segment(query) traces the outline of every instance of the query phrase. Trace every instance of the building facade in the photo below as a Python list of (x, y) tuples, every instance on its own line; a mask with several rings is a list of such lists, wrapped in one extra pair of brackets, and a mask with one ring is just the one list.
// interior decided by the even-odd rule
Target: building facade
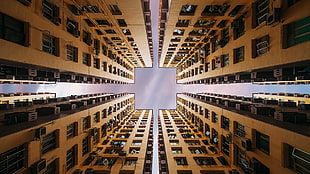
[(134, 67), (151, 67), (153, 58), (152, 37), (150, 25), (150, 10), (148, 1), (120, 2), (116, 4), (114, 1), (108, 1), (94, 0), (90, 1), (80, 0), (76, 1), (58, 0), (18, 0), (14, 1), (2, 1), (0, 5), (1, 31), (0, 40), (1, 78), (3, 82), (36, 81), (91, 83), (134, 83)]
[[(255, 93), (253, 98), (249, 97), (205, 93), (197, 94), (183, 93), (177, 95), (177, 110), (164, 110), (160, 112), (160, 119), (162, 127), (162, 131), (163, 141), (161, 141), (165, 146), (161, 151), (165, 151), (168, 173), (195, 173), (199, 174), (204, 173), (262, 173), (266, 174), (271, 173), (309, 173), (310, 151), (308, 145), (310, 141), (309, 126), (309, 105), (305, 102), (294, 102), (291, 95), (287, 101), (287, 95), (278, 95), (279, 99), (274, 98), (258, 97)], [(302, 101), (300, 95), (294, 98)]]
[(279, 81), (279, 84), (309, 84), (309, 59), (308, 55), (309, 45), (309, 30), (308, 26), (310, 12), (306, 9), (309, 5), (309, 1), (305, 0), (273, 0), (229, 1), (192, 1), (189, 3), (186, 1), (167, 1), (163, 0), (160, 24), (159, 42), (160, 62), (161, 67), (177, 67), (177, 82), (190, 84), (207, 83), (272, 82)]
[[(0, 173), (75, 173), (146, 173), (151, 172), (152, 158), (151, 159), (152, 145), (152, 120), (153, 118), (151, 110), (134, 110), (134, 94), (93, 94), (73, 96), (61, 98), (50, 97), (42, 98), (42, 94), (21, 95), (10, 96), (16, 100), (7, 104), (14, 105), (10, 108), (2, 108), (1, 119), (1, 150), (0, 154), (1, 160), (1, 168)], [(28, 100), (24, 99), (28, 96)]]

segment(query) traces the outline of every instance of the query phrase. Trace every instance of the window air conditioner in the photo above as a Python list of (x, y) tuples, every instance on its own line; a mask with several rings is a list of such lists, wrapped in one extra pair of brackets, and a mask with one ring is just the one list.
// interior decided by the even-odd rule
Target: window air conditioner
[(60, 78), (60, 73), (58, 72), (54, 72), (54, 78)]
[(75, 24), (71, 23), (73, 22), (68, 22), (67, 24), (67, 28), (71, 30), (75, 30), (76, 28)]
[(41, 127), (35, 130), (35, 138), (39, 138), (39, 140), (42, 136), (46, 135), (46, 127)]
[(72, 32), (73, 36), (78, 37), (80, 36), (80, 31), (78, 30), (73, 30), (73, 34)]
[(37, 70), (35, 69), (30, 68), (32, 69), (28, 69), (28, 75), (32, 77), (38, 76), (37, 75)]
[(53, 19), (53, 23), (57, 24), (55, 25), (60, 25), (61, 23), (61, 18), (58, 17), (54, 17)]
[(281, 8), (274, 8), (267, 16), (267, 25), (270, 25), (276, 22), (280, 22), (281, 18)]

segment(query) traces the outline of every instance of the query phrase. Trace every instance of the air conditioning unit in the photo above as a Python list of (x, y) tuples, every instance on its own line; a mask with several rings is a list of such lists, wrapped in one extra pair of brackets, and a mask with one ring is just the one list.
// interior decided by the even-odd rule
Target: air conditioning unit
[(238, 81), (240, 80), (240, 75), (238, 74), (235, 75), (235, 80)]
[(230, 143), (232, 143), (232, 134), (230, 133), (225, 136), (227, 141)]
[(28, 75), (33, 77), (37, 76), (37, 71), (38, 70), (34, 69), (30, 68), (32, 69), (28, 69)]
[(76, 28), (75, 24), (74, 24), (71, 22), (67, 22), (67, 28), (71, 30), (75, 30)]
[(59, 114), (60, 112), (60, 107), (44, 107), (40, 108), (36, 108), (36, 112), (38, 113), (38, 116), (46, 116), (50, 115)]
[(32, 112), (30, 113), (29, 113), (28, 117), (28, 121), (32, 121), (37, 120), (37, 112)]
[(53, 19), (53, 23), (57, 24), (55, 25), (60, 25), (61, 23), (61, 18), (59, 17), (54, 17)]
[(73, 30), (73, 33), (72, 33), (75, 37), (79, 37), (80, 35), (80, 31), (78, 30)]
[(252, 151), (252, 143), (250, 139), (246, 139), (246, 140), (241, 141), (241, 144), (243, 148), (247, 151)]
[(256, 79), (257, 76), (257, 72), (251, 72), (251, 79)]
[(37, 162), (31, 166), (31, 174), (43, 174), (46, 170), (47, 169), (46, 166), (46, 161), (45, 159), (41, 159), (41, 160)]
[(280, 22), (281, 20), (281, 8), (274, 8), (267, 16), (267, 25), (270, 25), (276, 22)]
[(280, 77), (284, 74), (283, 73), (282, 69), (274, 69), (273, 72), (274, 77)]
[(228, 76), (224, 76), (224, 80), (225, 82), (228, 81)]
[(42, 136), (46, 135), (46, 127), (41, 127), (35, 130), (35, 138), (39, 138), (39, 140)]
[(54, 72), (54, 78), (60, 78), (60, 73), (58, 72)]

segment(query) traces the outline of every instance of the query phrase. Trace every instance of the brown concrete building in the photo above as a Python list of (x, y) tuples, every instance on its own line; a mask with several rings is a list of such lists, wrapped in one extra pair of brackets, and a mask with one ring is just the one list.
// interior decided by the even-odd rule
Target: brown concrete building
[(309, 71), (309, 33), (309, 1), (305, 0), (243, 0), (235, 1), (231, 0), (203, 1), (195, 0), (189, 2), (185, 0), (175, 1), (171, 1), (163, 0), (160, 20), (159, 45), (160, 67), (177, 67), (177, 79), (178, 83), (221, 83), (254, 82), (280, 81), (280, 84), (289, 84), (290, 80), (296, 83), (309, 84)]
[[(13, 97), (24, 97), (20, 100), (14, 102), (14, 108), (4, 109), (1, 114), (2, 123), (0, 136), (1, 146), (0, 157), (1, 173), (92, 173), (146, 173), (151, 171), (152, 158), (151, 157), (152, 146), (148, 146), (152, 137), (152, 111), (148, 110), (134, 110), (134, 94), (94, 94), (57, 98), (53, 97), (41, 98), (40, 102), (34, 97), (41, 97), (43, 94), (34, 94), (21, 96), (10, 96)], [(28, 96), (29, 100), (23, 100)]]
[(97, 0), (19, 0), (13, 1), (1, 1), (0, 4), (0, 39), (0, 46), (1, 81), (7, 82), (34, 81), (42, 82), (45, 81), (53, 82), (57, 81), (64, 82), (91, 83), (134, 83), (134, 67), (152, 67), (153, 54), (149, 1), (142, 1), (120, 2)]
[[(290, 102), (284, 99), (278, 100), (274, 100), (267, 98), (259, 97), (255, 93), (253, 98), (249, 97), (205, 93), (197, 94), (182, 93), (177, 95), (177, 110), (164, 110), (160, 111), (159, 117), (161, 124), (159, 124), (159, 152), (163, 171), (171, 173), (184, 174), (245, 173), (259, 173), (264, 174), (275, 173), (309, 173), (310, 151), (308, 144), (310, 143), (309, 118), (310, 118), (309, 105), (304, 102), (297, 103), (292, 101), (295, 96), (290, 96)], [(300, 97), (296, 93), (295, 98), (301, 101)], [(282, 98), (288, 97), (281, 93)]]

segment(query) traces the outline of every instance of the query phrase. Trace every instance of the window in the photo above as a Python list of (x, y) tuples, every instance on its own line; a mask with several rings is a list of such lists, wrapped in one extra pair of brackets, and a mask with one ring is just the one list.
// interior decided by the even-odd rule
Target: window
[(234, 39), (236, 39), (242, 36), (245, 32), (245, 26), (244, 17), (243, 15), (234, 20), (233, 21), (231, 24), (231, 26), (233, 29), (233, 33)]
[(137, 160), (139, 159), (136, 158), (126, 158), (125, 163), (124, 161), (124, 166), (135, 166), (137, 164)]
[(101, 12), (97, 6), (93, 6), (87, 5), (89, 6), (84, 5), (86, 6), (82, 6), (82, 10), (87, 12), (88, 13), (100, 13)]
[(230, 146), (229, 146), (231, 142), (231, 138), (233, 137), (229, 136), (232, 134), (228, 134), (228, 136), (222, 136), (222, 140), (221, 143), (222, 141), (222, 146), (221, 151), (228, 156), (230, 155)]
[(97, 20), (95, 21), (99, 24), (97, 25), (110, 25), (110, 23), (106, 20), (100, 19), (102, 20)]
[(58, 166), (57, 168), (59, 159), (55, 159), (55, 160), (48, 164), (46, 168), (46, 172), (45, 170), (44, 174), (57, 174), (58, 172), (57, 173)]
[(234, 63), (238, 63), (244, 61), (244, 46), (234, 49)]
[(253, 10), (252, 8), (253, 15), (252, 13), (253, 18), (252, 25), (253, 25), (252, 27), (254, 28), (259, 25), (264, 23), (267, 22), (267, 17), (269, 13), (269, 0), (258, 0), (257, 2), (253, 4)]
[(245, 130), (245, 129), (244, 125), (241, 124), (237, 122), (234, 122), (235, 126), (235, 135), (239, 137), (244, 138), (246, 133)]
[(90, 151), (89, 148), (90, 150), (89, 141), (89, 137), (88, 136), (86, 137), (82, 140), (82, 154), (83, 156), (89, 152)]
[(29, 46), (29, 23), (27, 23), (23, 22), (11, 17), (6, 15), (2, 13), (0, 13), (0, 39), (2, 39), (15, 43), (26, 46)]
[(207, 154), (208, 153), (206, 149), (206, 146), (202, 146), (198, 147), (188, 147), (189, 151), (193, 154)]
[(268, 136), (257, 131), (256, 132), (256, 148), (262, 151), (267, 154), (269, 154), (269, 136)]
[(91, 120), (90, 116), (83, 118), (82, 127), (83, 130), (85, 130), (91, 127), (91, 125), (90, 118)]
[(179, 145), (179, 141), (177, 140), (170, 140), (169, 139), (170, 145)]
[(287, 0), (288, 2), (288, 7), (289, 7), (300, 1), (301, 0)]
[(83, 30), (83, 42), (90, 46), (92, 44), (91, 33), (87, 32)]
[(74, 21), (69, 19), (68, 17), (67, 19), (67, 32), (71, 33), (74, 37), (78, 37), (80, 36), (80, 32), (78, 27), (78, 23)]
[(182, 148), (180, 147), (173, 147), (172, 149), (171, 147), (171, 152), (174, 154), (182, 154), (183, 152), (182, 153)]
[(47, 53), (51, 54), (55, 56), (59, 56), (59, 38), (57, 38), (46, 33), (42, 33), (42, 51), (43, 51)]
[(131, 33), (129, 29), (122, 29), (122, 31), (124, 34), (125, 35), (131, 35)]
[(78, 131), (78, 124), (79, 123), (75, 122), (73, 123), (72, 123), (68, 125), (67, 126), (67, 139), (69, 139), (75, 136), (77, 136), (78, 132), (77, 129)]
[(107, 118), (107, 109), (103, 109), (102, 112), (102, 119)]
[(111, 15), (122, 15), (122, 13), (117, 5), (109, 5), (111, 13), (113, 14)]
[(176, 27), (188, 27), (190, 20), (186, 19), (181, 20), (183, 19), (179, 19), (177, 23), (176, 22)]
[(201, 14), (203, 16), (224, 16), (225, 13), (230, 6), (231, 5), (224, 4), (222, 5), (208, 5), (206, 6)]
[(229, 65), (229, 54), (223, 54), (225, 55), (221, 55), (221, 67), (225, 67)]
[(67, 60), (74, 61), (74, 62), (78, 62), (78, 48), (70, 45), (67, 45)]
[(207, 72), (211, 71), (211, 66), (209, 62), (208, 61), (205, 65), (205, 72)]
[(108, 51), (108, 47), (107, 46), (102, 44), (102, 54), (106, 56), (107, 56)]
[(93, 114), (93, 121), (96, 123), (100, 122), (100, 112), (95, 112), (97, 113)]
[(213, 165), (217, 165), (217, 164), (213, 158), (214, 157), (194, 157), (195, 162), (196, 160), (197, 165), (209, 165), (207, 166)]
[(212, 59), (212, 70), (215, 70), (219, 68), (220, 62), (220, 61), (219, 57), (214, 58), (216, 59)]
[(94, 39), (94, 44), (95, 54), (98, 55), (99, 55), (100, 51), (100, 40), (96, 39)]
[(104, 35), (102, 31), (99, 29), (95, 29), (95, 30), (98, 36), (99, 35)]
[(141, 145), (142, 143), (142, 141), (140, 140), (133, 140), (132, 145)]
[(298, 148), (291, 146), (287, 144), (284, 144), (284, 148), (285, 152), (284, 157), (285, 157), (284, 161), (285, 167), (287, 167), (297, 172), (298, 173), (309, 173), (310, 169), (310, 153)]
[(41, 150), (42, 154), (45, 154), (50, 151), (57, 148), (58, 144), (58, 132), (56, 131), (53, 132), (46, 135), (42, 138), (42, 148)]
[(117, 19), (118, 23), (120, 27), (127, 27), (127, 24), (125, 20), (123, 19)]
[(198, 19), (194, 25), (194, 27), (207, 27), (208, 28), (213, 26), (216, 21), (217, 20), (211, 19), (200, 19), (199, 21)]
[(0, 154), (0, 167), (1, 165), (0, 172), (1, 174), (14, 173), (23, 168), (26, 167), (27, 153), (26, 149), (27, 150), (25, 145), (21, 145), (21, 146), (16, 147), (9, 150)]
[(83, 53), (83, 62), (82, 62), (84, 65), (91, 66), (91, 55), (87, 53)]
[(309, 28), (310, 22), (310, 16), (307, 17), (300, 20), (283, 26), (283, 37), (284, 35), (282, 46), (284, 49), (301, 43), (306, 42), (310, 40), (310, 26)]
[(59, 17), (59, 8), (55, 5), (47, 1), (48, 0), (43, 0), (42, 3), (42, 12), (43, 16), (52, 22), (57, 25), (61, 24), (61, 19)]
[(250, 172), (248, 168), (248, 165), (246, 164), (249, 164), (244, 162), (247, 161), (246, 156), (246, 155), (245, 151), (240, 148), (237, 145), (236, 147), (236, 160), (237, 166), (239, 166), (242, 170), (244, 173), (248, 173)]
[(252, 40), (252, 58), (254, 58), (268, 53), (269, 49), (269, 35), (266, 35), (266, 36), (256, 39)]
[(175, 157), (175, 162), (176, 160), (177, 165), (188, 165), (188, 163), (186, 159), (186, 157)]
[(66, 156), (66, 170), (68, 171), (72, 168), (77, 164), (77, 145), (74, 145), (73, 147), (68, 150), (67, 149)]
[(224, 130), (229, 130), (229, 118), (225, 117), (226, 116), (221, 116), (221, 128), (226, 129)]
[(211, 138), (210, 143), (215, 145), (218, 146), (218, 131), (216, 131), (216, 130), (212, 128), (212, 134)]
[(17, 1), (26, 6), (29, 6), (32, 2), (32, 0), (17, 0)]
[(214, 112), (212, 112), (212, 122), (217, 123), (218, 121), (218, 114)]
[(97, 69), (100, 69), (100, 59), (98, 58), (93, 58), (93, 67)]
[(228, 27), (224, 29), (221, 31), (221, 39), (218, 43), (222, 48), (228, 44), (229, 40), (229, 28)]
[(197, 5), (183, 5), (180, 12), (180, 15), (188, 15), (193, 16), (197, 7)]
[(173, 35), (183, 35), (184, 34), (184, 30), (182, 29), (176, 29), (173, 31)]
[(84, 19), (84, 20), (87, 24), (89, 27), (95, 27), (95, 24), (89, 19)]

